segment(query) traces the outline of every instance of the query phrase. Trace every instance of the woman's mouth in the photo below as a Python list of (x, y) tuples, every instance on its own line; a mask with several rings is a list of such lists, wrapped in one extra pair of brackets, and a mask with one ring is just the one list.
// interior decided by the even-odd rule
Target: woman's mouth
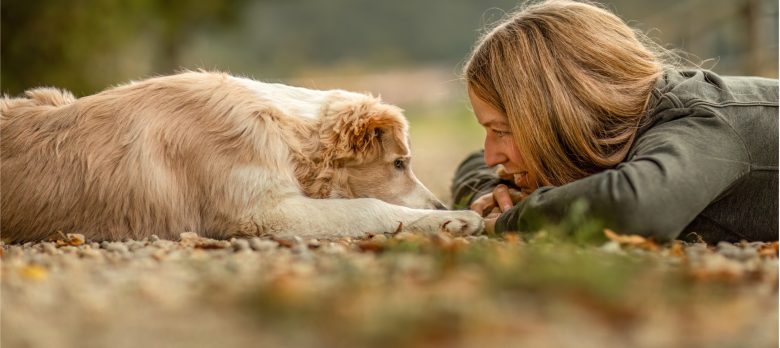
[(534, 191), (536, 187), (530, 182), (527, 171), (517, 173), (513, 174), (514, 180), (515, 185), (520, 188), (522, 192), (529, 194)]

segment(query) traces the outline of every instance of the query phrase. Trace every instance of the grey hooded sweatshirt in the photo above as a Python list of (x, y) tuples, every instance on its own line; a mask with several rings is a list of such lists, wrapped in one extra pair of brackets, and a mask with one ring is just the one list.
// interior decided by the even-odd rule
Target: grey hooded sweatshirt
[[(698, 238), (693, 232), (708, 242), (727, 241), (769, 241), (778, 239), (778, 80), (753, 77), (727, 77), (703, 70), (669, 71), (658, 80), (653, 91), (649, 109), (625, 160), (615, 167), (558, 187), (541, 187), (499, 217), (496, 224), (496, 231), (533, 231), (541, 227), (538, 221), (555, 222), (565, 217), (573, 202), (582, 199), (589, 203), (591, 215), (619, 233), (644, 235), (659, 240)], [(467, 206), (476, 198), (491, 191), (500, 181), (492, 168), (487, 168), (480, 152), (468, 157), (458, 168), (452, 188), (455, 205)]]

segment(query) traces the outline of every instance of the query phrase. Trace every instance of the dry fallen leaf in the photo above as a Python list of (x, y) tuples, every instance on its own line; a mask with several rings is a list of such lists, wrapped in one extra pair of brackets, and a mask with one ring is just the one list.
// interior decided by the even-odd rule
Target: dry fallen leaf
[(683, 246), (681, 242), (679, 241), (674, 241), (671, 246), (669, 251), (669, 255), (676, 257), (684, 257), (685, 255), (685, 251)]
[(19, 269), (20, 274), (25, 278), (37, 281), (43, 280), (47, 277), (48, 273), (46, 269), (40, 266), (36, 265), (27, 265)]
[(85, 240), (84, 234), (70, 233), (66, 235), (66, 238), (68, 245), (74, 246), (78, 246), (84, 244)]
[(759, 254), (763, 257), (778, 257), (778, 241), (775, 241), (771, 243), (766, 243), (759, 248)]
[(381, 235), (375, 235), (368, 239), (358, 241), (357, 244), (358, 248), (362, 251), (371, 251), (376, 252), (384, 250), (386, 248), (387, 236)]
[(630, 246), (636, 247), (652, 251), (656, 251), (661, 248), (653, 241), (638, 235), (620, 235), (609, 229), (604, 229), (604, 233), (607, 238), (620, 244)]

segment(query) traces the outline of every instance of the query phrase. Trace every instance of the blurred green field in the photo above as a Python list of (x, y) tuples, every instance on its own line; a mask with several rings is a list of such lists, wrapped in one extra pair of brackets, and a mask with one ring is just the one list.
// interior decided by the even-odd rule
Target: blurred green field
[(412, 168), (414, 172), (423, 183), (438, 197), (446, 204), (451, 204), (451, 198), (450, 187), (456, 167), (467, 155), (482, 148), (484, 132), (474, 117), (470, 108), (465, 101), (461, 103), (454, 103), (434, 108), (409, 109), (406, 113), (409, 120), (412, 152), (413, 153)]

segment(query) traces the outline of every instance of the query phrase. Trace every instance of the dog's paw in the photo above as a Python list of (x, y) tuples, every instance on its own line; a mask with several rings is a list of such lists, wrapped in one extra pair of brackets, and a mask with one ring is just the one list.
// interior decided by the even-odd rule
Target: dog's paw
[(484, 219), (478, 214), (469, 210), (465, 210), (463, 211), (452, 211), (447, 213), (448, 217), (440, 226), (440, 230), (456, 235), (469, 235), (481, 233), (484, 229)]

